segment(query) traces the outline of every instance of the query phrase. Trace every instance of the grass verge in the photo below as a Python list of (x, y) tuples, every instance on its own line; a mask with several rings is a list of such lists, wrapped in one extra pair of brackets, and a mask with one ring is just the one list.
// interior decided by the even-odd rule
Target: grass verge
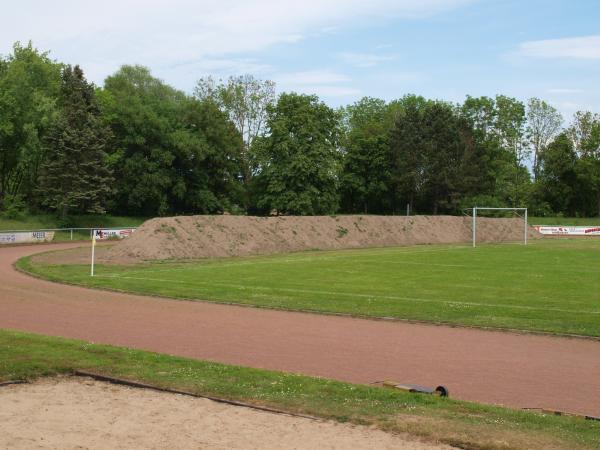
[(581, 226), (600, 225), (600, 217), (588, 217), (584, 218), (580, 217), (530, 217), (528, 222), (533, 225), (553, 225), (576, 226)]
[(129, 349), (37, 335), (8, 330), (0, 330), (0, 381), (23, 379), (32, 380), (39, 377), (71, 373), (76, 370), (86, 370), (150, 384), (160, 387), (184, 390), (199, 394), (240, 401), (354, 424), (373, 425), (390, 432), (404, 432), (435, 441), (467, 448), (545, 448), (600, 448), (600, 423), (569, 417), (559, 417), (390, 390), (298, 375), (207, 362)]
[(427, 246), (311, 252), (255, 257), (213, 259), (190, 262), (165, 262), (131, 266), (97, 265), (95, 277), (90, 278), (88, 265), (58, 265), (36, 262), (30, 257), (17, 262), (17, 268), (47, 279), (98, 288), (192, 300), (207, 300), (279, 309), (353, 315), (363, 317), (382, 317), (469, 326), (600, 337), (600, 239), (537, 240), (529, 245), (482, 245), (476, 248), (455, 246)]

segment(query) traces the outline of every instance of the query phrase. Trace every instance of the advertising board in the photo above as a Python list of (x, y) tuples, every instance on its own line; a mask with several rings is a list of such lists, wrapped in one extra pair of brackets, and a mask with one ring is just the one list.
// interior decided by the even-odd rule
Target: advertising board
[(533, 226), (537, 231), (543, 235), (553, 235), (576, 236), (600, 236), (600, 226)]
[(118, 239), (122, 239), (132, 234), (135, 230), (135, 228), (130, 228), (126, 229), (98, 229), (94, 230), (95, 239), (97, 240)]
[(0, 244), (8, 244), (31, 243), (48, 242), (52, 241), (54, 237), (54, 231), (33, 231), (31, 232), (0, 232)]

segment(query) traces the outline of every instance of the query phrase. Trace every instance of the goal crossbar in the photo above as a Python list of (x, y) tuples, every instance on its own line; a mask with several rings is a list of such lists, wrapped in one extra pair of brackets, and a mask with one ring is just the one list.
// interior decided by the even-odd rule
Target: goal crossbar
[(477, 230), (477, 215), (478, 211), (520, 211), (524, 212), (523, 219), (524, 217), (524, 232), (523, 241), (524, 245), (527, 245), (528, 229), (528, 208), (492, 207), (476, 207), (466, 209), (466, 211), (472, 210), (472, 246), (476, 248)]

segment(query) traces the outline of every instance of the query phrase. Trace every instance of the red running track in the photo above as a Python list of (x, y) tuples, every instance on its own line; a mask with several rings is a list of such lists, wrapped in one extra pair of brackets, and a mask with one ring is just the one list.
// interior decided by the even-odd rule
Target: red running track
[(368, 383), (385, 379), (433, 386), (444, 383), (454, 398), (515, 407), (540, 407), (600, 416), (600, 341), (481, 330), (465, 328), (369, 320), (154, 298), (81, 288), (39, 280), (15, 271), (12, 264), (20, 257), (48, 250), (71, 248), (80, 244), (56, 244), (49, 246), (21, 246), (0, 249), (0, 327), (134, 348), (226, 363), (313, 375), (357, 383)]

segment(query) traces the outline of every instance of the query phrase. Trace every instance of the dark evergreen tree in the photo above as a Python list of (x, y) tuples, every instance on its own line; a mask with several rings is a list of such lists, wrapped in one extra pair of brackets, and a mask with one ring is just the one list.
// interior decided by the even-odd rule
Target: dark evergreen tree
[(403, 99), (392, 135), (391, 145), (394, 167), (393, 171), (399, 207), (408, 202), (414, 210), (436, 214), (441, 212), (456, 213), (464, 198), (476, 196), (490, 187), (490, 179), (485, 149), (478, 145), (474, 132), (469, 122), (450, 104), (436, 101), (428, 101), (421, 98), (411, 96)]
[(61, 74), (61, 85), (58, 101), (59, 113), (44, 143), (46, 154), (41, 170), (39, 191), (42, 204), (60, 214), (61, 218), (65, 219), (71, 210), (92, 213), (103, 213), (112, 190), (113, 178), (107, 165), (105, 149), (109, 131), (102, 122), (101, 115), (95, 96), (94, 86), (86, 80), (79, 66), (71, 67), (66, 65)]

